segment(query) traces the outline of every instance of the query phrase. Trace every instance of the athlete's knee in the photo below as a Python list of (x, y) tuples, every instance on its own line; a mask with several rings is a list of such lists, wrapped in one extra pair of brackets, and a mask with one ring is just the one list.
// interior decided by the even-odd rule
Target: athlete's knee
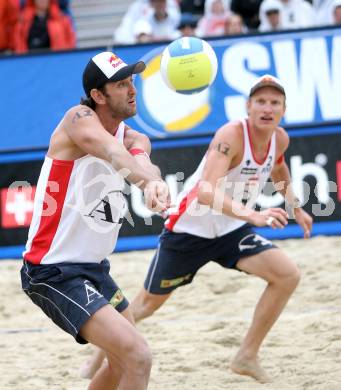
[(149, 373), (151, 369), (152, 363), (152, 355), (148, 345), (145, 339), (139, 334), (135, 339), (133, 343), (129, 345), (126, 351), (126, 357), (125, 362), (130, 371), (143, 376)]
[(281, 285), (282, 289), (290, 291), (292, 291), (296, 288), (299, 283), (301, 277), (301, 273), (300, 270), (296, 264), (292, 263), (291, 263), (284, 272), (280, 274), (277, 278), (277, 283)]
[(129, 339), (125, 340), (124, 347), (118, 357), (115, 353), (110, 353), (107, 355), (108, 361), (107, 365), (111, 375), (117, 375), (117, 368), (119, 365), (121, 374), (129, 374), (135, 377), (139, 376), (144, 377), (148, 376), (150, 372), (152, 364), (152, 355), (150, 351), (149, 347), (145, 339), (137, 332), (133, 335), (129, 335)]
[(294, 266), (289, 275), (289, 277), (290, 283), (293, 288), (296, 288), (300, 281), (301, 277), (301, 272), (299, 268), (295, 265)]
[(137, 352), (135, 356), (136, 363), (138, 367), (149, 373), (152, 365), (152, 354), (148, 345), (146, 341), (142, 338), (141, 337), (142, 341), (140, 344), (137, 348)]

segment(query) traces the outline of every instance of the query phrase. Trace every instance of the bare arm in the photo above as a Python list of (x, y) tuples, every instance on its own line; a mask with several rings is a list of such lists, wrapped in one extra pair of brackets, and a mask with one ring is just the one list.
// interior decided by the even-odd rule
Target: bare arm
[(165, 204), (167, 208), (171, 206), (171, 202), (168, 185), (162, 180), (160, 169), (152, 163), (149, 156), (151, 152), (151, 144), (149, 138), (145, 135), (138, 132), (127, 127), (125, 133), (124, 144), (140, 166), (144, 169), (159, 178), (158, 181), (151, 182), (145, 189), (146, 206), (153, 210), (152, 204), (146, 199), (152, 199), (156, 197), (162, 200)]
[(272, 170), (271, 175), (276, 190), (282, 194), (286, 201), (290, 205), (295, 205), (299, 200), (295, 195), (292, 188), (291, 183), (291, 179), (289, 170), (287, 165), (284, 159), (284, 154), (287, 149), (289, 145), (289, 137), (284, 129), (280, 128), (277, 130), (276, 139), (277, 150), (276, 152), (277, 156), (277, 160)]
[(300, 202), (298, 198), (295, 194), (292, 187), (291, 183), (291, 179), (289, 169), (285, 161), (284, 161), (279, 164), (276, 164), (273, 169), (271, 176), (276, 190), (281, 193), (284, 198), (286, 202), (291, 208), (295, 208), (300, 207)]
[(224, 193), (219, 186), (224, 177), (227, 173), (231, 165), (232, 160), (236, 156), (240, 146), (238, 140), (237, 131), (231, 124), (219, 129), (210, 145), (207, 155), (207, 159), (199, 187), (198, 199), (200, 203), (210, 206), (213, 209), (226, 215), (248, 221), (250, 216), (254, 211), (241, 203), (235, 201)]
[[(300, 201), (293, 191), (289, 169), (283, 157), (280, 162), (277, 161), (273, 169), (271, 174), (274, 185), (276, 190), (281, 193), (285, 200), (286, 204), (290, 207), (293, 212), (296, 221), (301, 227), (304, 232), (304, 237), (307, 238), (309, 237), (312, 229), (313, 220), (310, 215), (305, 212), (301, 207)], [(279, 153), (280, 156), (284, 156), (284, 152), (285, 152), (289, 144), (289, 136), (281, 128), (278, 137), (277, 142), (280, 148)]]
[(88, 107), (79, 105), (69, 110), (63, 122), (63, 126), (70, 139), (77, 145), (77, 147), (86, 153), (102, 159), (110, 163), (117, 171), (124, 170), (124, 175), (127, 180), (144, 188), (149, 181), (160, 180), (160, 177), (154, 173), (144, 169), (118, 140), (105, 130), (100, 121), (96, 113)]
[(273, 218), (273, 227), (283, 227), (286, 223), (287, 214), (284, 210), (277, 208), (272, 208), (260, 213), (241, 203), (233, 200), (230, 196), (226, 195), (220, 186), (233, 161), (241, 151), (243, 147), (238, 129), (234, 123), (223, 127), (216, 134), (211, 144), (208, 152), (206, 164), (203, 172), (202, 179), (199, 186), (198, 201), (203, 204), (207, 205), (218, 212), (236, 218), (240, 219), (258, 226), (263, 226), (268, 225), (269, 216)]
[[(130, 128), (126, 129), (124, 143), (126, 147), (134, 156), (137, 162), (145, 169), (151, 172), (160, 178), (161, 178), (161, 172), (158, 166), (157, 166), (150, 161), (151, 145), (149, 138), (145, 135), (138, 132)], [(142, 151), (145, 153), (134, 153), (134, 151)]]

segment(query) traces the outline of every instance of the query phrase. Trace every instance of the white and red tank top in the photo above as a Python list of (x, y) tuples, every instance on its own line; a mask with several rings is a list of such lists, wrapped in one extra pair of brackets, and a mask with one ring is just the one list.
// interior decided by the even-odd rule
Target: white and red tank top
[[(172, 210), (168, 218), (165, 223), (165, 227), (170, 230), (179, 233), (187, 233), (206, 238), (213, 238), (222, 236), (244, 225), (246, 221), (225, 215), (213, 209), (206, 205), (199, 204), (197, 197), (198, 191), (198, 184), (201, 179), (206, 160), (206, 154), (194, 174), (189, 179), (185, 189), (178, 197), (176, 210)], [(274, 164), (276, 148), (276, 133), (273, 134), (269, 143), (267, 154), (264, 161), (257, 161), (253, 152), (247, 120), (242, 120), (244, 143), (244, 151), (242, 160), (239, 165), (229, 170), (227, 174), (222, 181), (222, 190), (235, 201), (241, 202), (251, 208), (255, 206), (258, 195), (261, 193), (269, 177)]]
[[(48, 264), (62, 262), (99, 262), (111, 254), (114, 249), (127, 206), (122, 192), (124, 188), (124, 179), (108, 162), (90, 155), (72, 161), (68, 160), (57, 160), (46, 156), (41, 171), (36, 190), (33, 215), (26, 246), (23, 256), (25, 260), (35, 264)], [(115, 136), (123, 144), (125, 124), (121, 121)]]

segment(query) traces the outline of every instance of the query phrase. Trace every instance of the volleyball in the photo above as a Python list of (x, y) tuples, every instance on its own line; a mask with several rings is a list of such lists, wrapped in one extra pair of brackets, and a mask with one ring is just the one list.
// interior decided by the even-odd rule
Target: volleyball
[(163, 51), (161, 57), (160, 71), (164, 81), (169, 88), (181, 94), (192, 94), (200, 92), (204, 90), (212, 84), (216, 77), (218, 64), (216, 54), (210, 45), (204, 40), (194, 37), (182, 37), (170, 43)]

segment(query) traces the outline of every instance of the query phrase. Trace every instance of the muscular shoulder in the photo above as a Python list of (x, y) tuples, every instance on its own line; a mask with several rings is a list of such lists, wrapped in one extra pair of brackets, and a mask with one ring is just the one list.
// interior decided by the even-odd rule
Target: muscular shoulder
[(80, 104), (70, 108), (66, 113), (64, 117), (65, 121), (72, 124), (76, 124), (83, 119), (98, 119), (96, 112), (89, 107), (84, 105)]
[(289, 137), (287, 133), (284, 128), (280, 127), (278, 127), (276, 131), (276, 148), (277, 150), (279, 155), (283, 154), (287, 149), (289, 145)]
[(217, 130), (213, 139), (211, 143), (210, 147), (215, 146), (216, 148), (218, 144), (227, 145), (235, 152), (238, 152), (243, 146), (243, 131), (242, 124), (238, 121), (234, 121), (226, 124)]
[(65, 114), (63, 118), (56, 128), (52, 135), (49, 148), (49, 155), (55, 158), (72, 160), (80, 157), (84, 154), (79, 146), (78, 146), (76, 141), (84, 131), (85, 128), (93, 129), (93, 122), (89, 123), (89, 119), (94, 120), (98, 115), (91, 109), (83, 105), (76, 105), (78, 106), (71, 107)]

